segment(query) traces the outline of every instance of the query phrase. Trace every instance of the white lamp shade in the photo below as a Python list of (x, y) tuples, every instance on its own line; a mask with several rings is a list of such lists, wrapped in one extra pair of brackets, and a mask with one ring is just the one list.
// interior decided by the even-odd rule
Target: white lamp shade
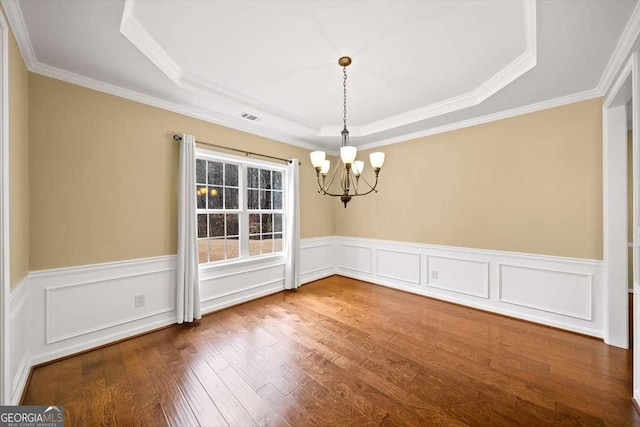
[(323, 174), (323, 175), (328, 173), (330, 169), (330, 160), (324, 160), (321, 167), (321, 172), (319, 173)]
[(315, 168), (322, 167), (325, 160), (326, 155), (324, 151), (315, 151), (310, 153), (310, 156), (311, 162), (314, 167)]
[(340, 148), (340, 153), (341, 159), (344, 164), (349, 164), (353, 163), (356, 157), (357, 153), (357, 147), (353, 146), (344, 146)]
[(381, 168), (384, 163), (385, 158), (385, 154), (382, 152), (375, 152), (370, 154), (370, 162), (373, 168)]
[(353, 171), (356, 176), (357, 176), (361, 175), (364, 169), (364, 161), (356, 160), (353, 164)]

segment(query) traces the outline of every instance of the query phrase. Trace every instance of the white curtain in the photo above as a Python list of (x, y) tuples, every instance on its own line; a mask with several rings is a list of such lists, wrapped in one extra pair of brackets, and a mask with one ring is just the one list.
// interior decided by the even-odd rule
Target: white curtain
[(196, 213), (196, 182), (195, 137), (191, 135), (183, 135), (180, 147), (179, 182), (178, 201), (178, 238), (177, 261), (177, 289), (176, 302), (178, 323), (189, 322), (201, 318), (198, 263)]
[(300, 237), (300, 213), (299, 190), (299, 163), (298, 159), (290, 159), (287, 170), (286, 181), (286, 212), (287, 216), (285, 220), (286, 257), (285, 272), (285, 289), (297, 289), (300, 284), (300, 275), (299, 271), (300, 257), (300, 249), (299, 245)]

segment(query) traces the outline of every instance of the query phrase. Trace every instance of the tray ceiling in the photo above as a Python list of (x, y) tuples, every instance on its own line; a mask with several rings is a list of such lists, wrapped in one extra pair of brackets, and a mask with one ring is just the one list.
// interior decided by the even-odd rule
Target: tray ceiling
[[(637, 2), (620, 0), (601, 2), (564, 0), (548, 1), (387, 1), (365, 2), (325, 1), (109, 1), (55, 1), (22, 0), (18, 3), (2, 0), (11, 22), (22, 21), (24, 32), (16, 31), (22, 50), (31, 49), (34, 71), (55, 69), (148, 97), (194, 116), (299, 145), (338, 148), (342, 114), (342, 71), (336, 59), (346, 54), (355, 61), (348, 69), (348, 121), (353, 143), (360, 145), (394, 141), (459, 121), (568, 96), (583, 98), (597, 96), (600, 79)], [(240, 117), (245, 112), (260, 118), (254, 123)]]

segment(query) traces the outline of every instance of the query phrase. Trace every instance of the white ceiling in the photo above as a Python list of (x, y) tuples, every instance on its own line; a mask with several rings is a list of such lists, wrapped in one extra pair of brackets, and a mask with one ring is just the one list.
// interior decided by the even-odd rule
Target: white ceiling
[[(539, 103), (550, 105), (602, 95), (602, 77), (636, 5), (637, 0), (463, 1), (155, 1), (2, 0), (31, 70), (269, 137), (309, 147), (338, 148), (342, 117), (342, 70), (337, 64), (338, 57), (349, 54), (354, 62), (348, 69), (348, 123), (353, 145), (378, 145), (447, 129), (459, 123)], [(256, 123), (238, 117), (244, 112), (260, 117)]]

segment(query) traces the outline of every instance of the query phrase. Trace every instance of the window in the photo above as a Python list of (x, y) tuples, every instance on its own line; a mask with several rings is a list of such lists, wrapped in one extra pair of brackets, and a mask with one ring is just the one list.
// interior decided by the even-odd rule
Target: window
[(282, 172), (254, 167), (247, 167), (248, 180), (247, 187), (249, 218), (249, 255), (256, 255), (282, 251), (282, 239), (283, 199)]
[(231, 156), (216, 155), (198, 149), (196, 163), (197, 221), (198, 233), (198, 257), (201, 264), (282, 252), (283, 222), (285, 217), (283, 208), (284, 190), (284, 168), (255, 161), (249, 161)]

